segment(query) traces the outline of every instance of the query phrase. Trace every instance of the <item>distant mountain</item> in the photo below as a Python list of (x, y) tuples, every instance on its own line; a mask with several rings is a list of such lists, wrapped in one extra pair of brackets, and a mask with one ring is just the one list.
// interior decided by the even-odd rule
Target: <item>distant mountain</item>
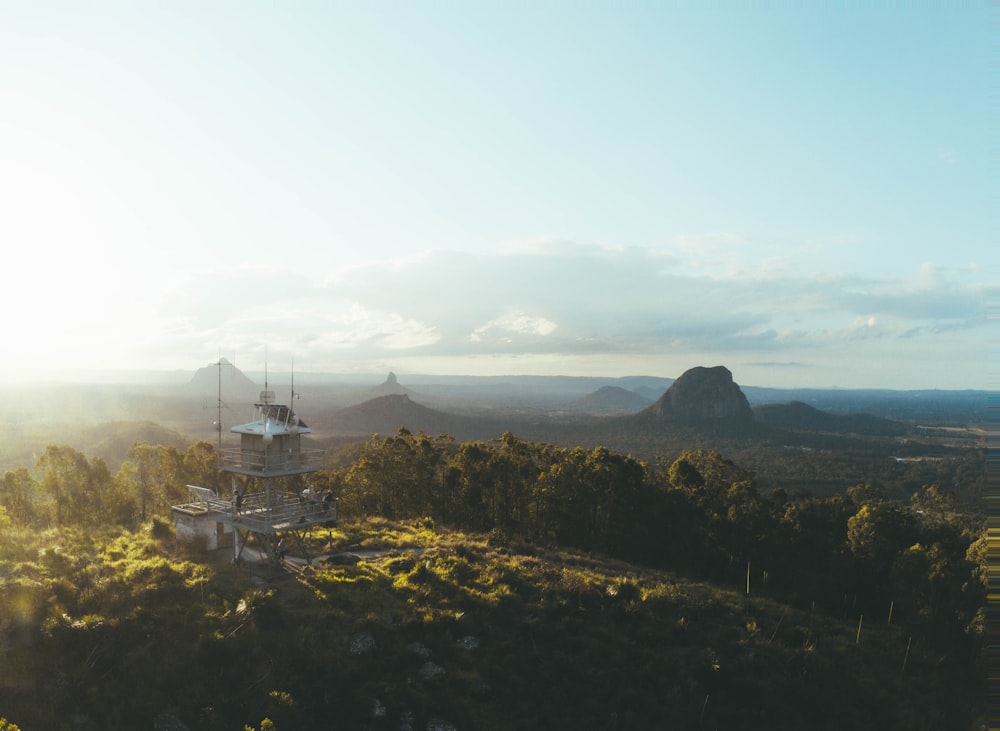
[(405, 394), (390, 394), (371, 399), (360, 404), (339, 410), (331, 416), (334, 431), (341, 434), (369, 435), (374, 434), (390, 435), (396, 433), (401, 426), (413, 432), (423, 431), (429, 434), (449, 433), (453, 435), (465, 432), (466, 419), (434, 410), (413, 401)]
[(117, 470), (126, 458), (128, 450), (136, 442), (147, 442), (151, 444), (173, 447), (182, 452), (190, 445), (191, 439), (178, 431), (151, 421), (114, 421), (86, 427), (77, 434), (75, 448), (89, 456), (103, 459), (111, 471)]
[(318, 434), (341, 437), (395, 434), (400, 428), (431, 434), (448, 434), (460, 441), (495, 438), (507, 429), (527, 438), (562, 444), (589, 442), (618, 444), (634, 439), (643, 444), (661, 443), (665, 438), (671, 445), (698, 444), (735, 439), (744, 445), (759, 442), (785, 443), (789, 439), (809, 440), (869, 436), (894, 436), (906, 433), (905, 425), (866, 414), (831, 415), (801, 402), (762, 405), (752, 408), (727, 367), (694, 367), (675, 379), (654, 404), (624, 387), (607, 385), (571, 402), (571, 408), (546, 416), (526, 410), (490, 411), (453, 413), (419, 403), (391, 372), (381, 385), (366, 391), (374, 396), (360, 403), (325, 413)]
[(751, 422), (753, 414), (746, 397), (734, 381), (731, 372), (724, 366), (709, 367), (695, 367), (682, 374), (669, 388), (658, 401), (643, 411), (643, 415), (652, 419), (683, 423), (712, 422)]
[(893, 420), (930, 424), (945, 424), (953, 426), (981, 425), (988, 422), (991, 392), (980, 390), (951, 390), (829, 389), (810, 388), (786, 389), (747, 387), (743, 389), (753, 406), (768, 404), (785, 404), (793, 401), (802, 402), (828, 413), (837, 414), (867, 413)]
[(399, 384), (397, 377), (394, 372), (389, 372), (386, 380), (382, 383), (364, 392), (365, 401), (366, 400), (392, 395), (403, 395), (412, 396), (413, 392)]
[(903, 436), (908, 430), (905, 425), (898, 422), (862, 413), (848, 414), (832, 414), (822, 411), (800, 401), (793, 401), (785, 404), (770, 404), (760, 405), (753, 408), (754, 417), (757, 421), (772, 427), (790, 431), (804, 431), (840, 434), (862, 434), (876, 436)]
[(254, 402), (259, 399), (261, 389), (256, 383), (225, 358), (220, 358), (219, 362), (198, 369), (186, 386), (186, 391), (194, 396), (209, 396), (214, 399), (219, 397), (221, 386), (221, 399), (225, 402), (230, 402), (234, 405)]
[(617, 386), (603, 386), (596, 391), (572, 402), (569, 407), (575, 411), (596, 415), (628, 414), (635, 413), (649, 406), (655, 399), (649, 399), (633, 391)]
[(614, 382), (605, 385), (616, 385), (644, 396), (647, 396), (650, 402), (657, 400), (669, 387), (677, 379), (660, 377), (640, 376), (627, 376), (614, 379)]
[(669, 385), (662, 387), (658, 387), (646, 385), (642, 385), (631, 389), (634, 393), (647, 400), (647, 403), (652, 403), (658, 400), (665, 392)]

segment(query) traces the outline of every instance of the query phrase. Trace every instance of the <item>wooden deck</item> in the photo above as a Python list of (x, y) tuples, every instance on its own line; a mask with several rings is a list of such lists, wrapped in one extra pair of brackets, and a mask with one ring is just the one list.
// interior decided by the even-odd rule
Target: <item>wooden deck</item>
[(312, 500), (298, 494), (281, 492), (252, 493), (244, 497), (238, 511), (233, 500), (218, 497), (212, 490), (188, 486), (196, 500), (185, 505), (176, 507), (193, 514), (210, 512), (217, 521), (239, 529), (265, 535), (294, 530), (303, 530), (315, 525), (335, 521), (337, 517), (337, 500), (330, 501)]

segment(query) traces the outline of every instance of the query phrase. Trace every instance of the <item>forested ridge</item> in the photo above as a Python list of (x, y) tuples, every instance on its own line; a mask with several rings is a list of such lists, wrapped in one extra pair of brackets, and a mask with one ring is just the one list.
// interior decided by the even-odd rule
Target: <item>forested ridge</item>
[(760, 489), (753, 473), (717, 451), (702, 448), (646, 462), (602, 447), (559, 447), (506, 434), (495, 440), (463, 443), (402, 429), (332, 458), (313, 483), (338, 497), (342, 524), (309, 533), (314, 554), (365, 553), (364, 560), (346, 565), (323, 561), (264, 583), (242, 567), (174, 545), (168, 506), (186, 500), (185, 484), (200, 484), (223, 492), (211, 443), (197, 442), (186, 449), (136, 442), (116, 472), (70, 447), (50, 445), (33, 465), (4, 473), (0, 489), (0, 715), (25, 730), (150, 727), (157, 717), (176, 718), (192, 728), (565, 728), (962, 728), (983, 724), (985, 709), (985, 601), (987, 541), (984, 519), (956, 497), (955, 487), (982, 479), (982, 452), (919, 466), (930, 479), (903, 498), (873, 477), (827, 498)]

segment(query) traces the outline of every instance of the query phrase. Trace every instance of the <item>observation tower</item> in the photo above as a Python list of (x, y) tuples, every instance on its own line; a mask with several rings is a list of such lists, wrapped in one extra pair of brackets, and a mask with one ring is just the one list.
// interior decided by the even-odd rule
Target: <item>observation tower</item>
[[(188, 485), (192, 502), (173, 506), (178, 540), (204, 544), (206, 549), (223, 548), (230, 544), (234, 547), (234, 561), (239, 561), (251, 537), (269, 560), (279, 564), (291, 538), (298, 553), (309, 559), (302, 537), (315, 524), (329, 524), (337, 519), (337, 505), (331, 494), (320, 495), (305, 476), (323, 468), (324, 450), (302, 447), (302, 437), (312, 432), (289, 405), (275, 403), (274, 391), (268, 391), (266, 384), (254, 409), (253, 421), (229, 428), (230, 433), (239, 435), (239, 447), (222, 448), (221, 400), (216, 428), (219, 433), (218, 464), (219, 471), (231, 474), (231, 494), (225, 497), (208, 488)], [(293, 385), (291, 393), (293, 402), (298, 397)]]

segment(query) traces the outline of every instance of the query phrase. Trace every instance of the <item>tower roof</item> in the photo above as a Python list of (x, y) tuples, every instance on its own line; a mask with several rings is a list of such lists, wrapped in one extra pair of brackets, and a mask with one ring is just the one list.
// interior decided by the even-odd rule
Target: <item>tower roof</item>
[(248, 423), (232, 427), (230, 431), (234, 433), (262, 435), (269, 433), (275, 436), (289, 434), (307, 434), (312, 432), (287, 405), (256, 403), (255, 408), (255, 419)]

